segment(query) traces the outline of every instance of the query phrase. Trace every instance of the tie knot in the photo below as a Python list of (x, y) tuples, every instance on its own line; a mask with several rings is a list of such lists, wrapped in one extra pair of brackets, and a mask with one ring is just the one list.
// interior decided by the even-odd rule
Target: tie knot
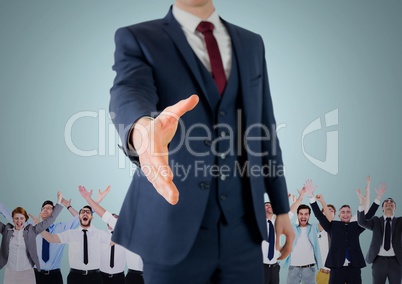
[(85, 229), (81, 230), (84, 232), (85, 235), (87, 233), (87, 229)]
[(391, 217), (387, 217), (386, 220), (387, 222), (391, 221)]
[(211, 22), (203, 21), (198, 25), (196, 30), (202, 33), (203, 34), (208, 32), (212, 32), (214, 28), (214, 26)]

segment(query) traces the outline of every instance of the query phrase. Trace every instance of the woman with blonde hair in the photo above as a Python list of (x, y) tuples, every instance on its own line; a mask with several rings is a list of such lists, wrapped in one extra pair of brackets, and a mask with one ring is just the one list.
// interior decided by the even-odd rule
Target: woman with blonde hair
[(36, 264), (36, 269), (40, 269), (40, 263), (37, 255), (36, 240), (36, 236), (49, 227), (56, 219), (63, 207), (60, 205), (62, 198), (62, 193), (58, 192), (57, 194), (58, 200), (51, 216), (35, 225), (31, 224), (25, 225), (29, 217), (25, 209), (21, 207), (15, 208), (12, 212), (13, 225), (9, 223), (4, 224), (0, 221), (0, 233), (2, 234), (2, 238), (0, 250), (0, 270), (5, 266), (4, 280), (4, 284), (36, 284), (35, 277), (33, 268)]

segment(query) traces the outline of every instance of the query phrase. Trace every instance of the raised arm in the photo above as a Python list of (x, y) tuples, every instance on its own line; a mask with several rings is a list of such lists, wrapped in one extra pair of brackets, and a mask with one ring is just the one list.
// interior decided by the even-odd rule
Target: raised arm
[[(320, 203), (322, 208), (322, 212), (323, 212), (327, 219), (327, 220), (331, 222), (334, 218), (334, 216), (330, 210), (329, 209), (324, 199), (322, 194), (317, 194), (316, 196), (316, 200)], [(321, 224), (320, 222), (318, 225), (318, 227), (320, 232), (324, 229)]]
[(41, 236), (50, 243), (61, 243), (59, 238), (57, 234), (51, 234), (45, 230), (41, 232)]
[(0, 214), (3, 215), (3, 216), (6, 220), (12, 224), (13, 223), (12, 214), (11, 216), (11, 212), (1, 201), (0, 204)]
[(63, 208), (61, 205), (61, 201), (63, 197), (62, 193), (58, 191), (57, 196), (58, 200), (56, 205), (55, 206), (51, 215), (47, 219), (40, 222), (36, 225), (34, 227), (35, 233), (38, 234), (39, 234), (47, 228), (52, 224), (53, 224), (59, 214)]
[(299, 195), (298, 197), (293, 203), (290, 207), (290, 212), (292, 212), (292, 217), (295, 213), (296, 214), (297, 209), (300, 205), (302, 203), (303, 199), (307, 192), (306, 188), (304, 187), (300, 190), (297, 189)]
[(372, 218), (375, 214), (378, 208), (383, 196), (386, 191), (387, 187), (385, 183), (381, 183), (378, 189), (375, 189), (376, 195), (375, 201), (372, 204), (370, 208), (367, 213), (366, 212), (365, 218), (368, 219)]
[(370, 207), (370, 191), (371, 177), (369, 176), (367, 176), (366, 179), (365, 197), (364, 210), (364, 212), (366, 215)]
[(92, 199), (92, 192), (94, 191), (87, 191), (85, 187), (83, 186), (79, 186), (78, 188), (81, 195), (98, 215), (99, 215), (101, 218), (106, 211), (106, 210)]
[(63, 197), (61, 201), (61, 203), (62, 203), (74, 218), (75, 216), (79, 215), (78, 211), (77, 211), (72, 207), (71, 203), (71, 199), (67, 200)]
[(110, 191), (111, 187), (109, 184), (106, 189), (104, 191), (98, 190), (98, 196), (96, 200), (94, 201), (98, 204), (100, 204), (103, 199), (107, 196)]
[[(312, 208), (314, 214), (319, 222), (319, 223), (325, 231), (329, 232), (331, 228), (331, 222), (333, 221), (329, 221), (327, 218), (321, 211), (314, 196), (314, 193), (318, 186), (314, 185), (311, 179), (310, 179), (305, 182), (304, 188), (305, 187), (306, 188), (308, 196), (310, 199), (310, 204)], [(318, 195), (319, 199), (323, 195)]]

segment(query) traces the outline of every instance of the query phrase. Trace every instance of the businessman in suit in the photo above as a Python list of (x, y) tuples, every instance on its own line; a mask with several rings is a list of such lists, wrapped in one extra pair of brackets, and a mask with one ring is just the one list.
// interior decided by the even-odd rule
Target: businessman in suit
[(364, 213), (363, 209), (359, 207), (358, 216), (358, 222), (360, 226), (373, 231), (372, 240), (366, 258), (367, 263), (372, 263), (372, 270), (373, 284), (385, 284), (387, 277), (390, 284), (401, 283), (402, 279), (402, 246), (401, 242), (402, 228), (402, 218), (394, 215), (396, 207), (395, 201), (391, 198), (388, 198), (383, 201), (382, 206), (383, 216), (379, 217), (375, 216), (370, 219), (366, 219)]
[[(359, 226), (357, 221), (350, 221), (352, 217), (352, 212), (349, 205), (342, 205), (339, 211), (339, 215), (340, 221), (335, 220), (329, 221), (321, 211), (318, 206), (313, 194), (315, 189), (312, 183), (309, 183), (310, 188), (307, 189), (313, 211), (320, 224), (323, 228), (331, 236), (331, 241), (326, 261), (325, 266), (331, 269), (329, 283), (332, 284), (357, 284), (362, 283), (361, 274), (361, 268), (365, 267), (366, 265), (361, 248), (359, 239), (360, 235), (365, 229)], [(379, 206), (380, 201), (386, 189), (381, 186), (377, 192), (376, 198), (366, 215), (366, 218), (372, 218)], [(359, 190), (358, 193), (361, 207), (364, 209), (365, 202)]]
[(111, 116), (123, 143), (122, 147), (131, 160), (139, 166), (125, 198), (113, 236), (113, 241), (140, 255), (144, 262), (144, 280), (149, 283), (224, 283), (261, 283), (263, 278), (261, 240), (267, 238), (264, 209), (264, 192), (268, 193), (274, 212), (277, 216), (275, 233), (286, 236), (281, 259), (289, 254), (294, 236), (288, 216), (289, 206), (280, 146), (275, 132), (276, 126), (269, 88), (263, 43), (260, 36), (225, 21), (219, 17), (211, 0), (176, 0), (165, 18), (122, 28), (117, 31), (115, 37), (116, 44), (114, 68), (116, 75), (111, 92), (110, 108)]

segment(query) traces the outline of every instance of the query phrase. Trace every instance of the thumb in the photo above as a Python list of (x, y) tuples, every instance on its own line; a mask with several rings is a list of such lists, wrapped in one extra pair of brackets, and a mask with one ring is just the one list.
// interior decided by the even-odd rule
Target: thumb
[(188, 98), (180, 101), (175, 104), (164, 109), (164, 110), (161, 114), (173, 116), (177, 119), (178, 119), (187, 112), (191, 110), (197, 105), (199, 101), (199, 97), (197, 95), (193, 94)]

